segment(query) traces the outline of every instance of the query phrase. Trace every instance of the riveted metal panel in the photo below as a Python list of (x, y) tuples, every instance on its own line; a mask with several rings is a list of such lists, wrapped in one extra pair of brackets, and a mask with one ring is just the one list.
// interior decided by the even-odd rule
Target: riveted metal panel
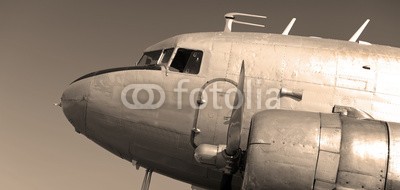
[(339, 163), (340, 155), (335, 153), (323, 151), (320, 151), (318, 161), (315, 178), (318, 180), (331, 183), (333, 184), (336, 183), (336, 179), (338, 168)]
[(320, 148), (315, 176), (316, 180), (314, 184), (314, 189), (333, 189), (335, 186), (338, 169), (340, 158), (341, 136), (342, 129), (340, 118), (338, 114), (327, 114), (321, 113), (321, 129), (320, 144)]
[(341, 128), (341, 122), (339, 114), (329, 114), (321, 113), (321, 127), (324, 128)]
[(324, 182), (322, 181), (317, 180), (315, 181), (314, 190), (331, 190), (335, 189), (336, 185), (331, 183)]
[(287, 163), (288, 159), (282, 160), (282, 162), (276, 161), (278, 160), (273, 160), (267, 156), (269, 154), (268, 150), (267, 145), (263, 144), (252, 144), (248, 150), (248, 154), (253, 156), (248, 158), (246, 168), (246, 173), (244, 179), (244, 183), (242, 189), (280, 189), (284, 190), (297, 189), (311, 189), (313, 180), (314, 165), (313, 167), (310, 163)]
[(388, 141), (387, 128), (385, 124), (379, 121), (369, 120), (359, 120), (347, 117), (342, 117), (342, 142), (340, 154), (341, 154), (337, 184), (342, 187), (348, 188), (359, 189), (363, 188), (370, 189), (384, 189), (387, 166), (388, 148)]
[(388, 123), (389, 137), (390, 141), (389, 146), (390, 156), (389, 154), (388, 170), (386, 184), (386, 190), (391, 190), (400, 189), (400, 124), (396, 123)]
[(320, 145), (320, 149), (323, 150), (331, 152), (338, 153), (340, 152), (341, 138), (341, 129), (339, 128), (323, 128), (322, 126), (321, 131), (321, 136)]
[(371, 176), (362, 174), (343, 171), (339, 171), (338, 176), (338, 181), (336, 185), (336, 189), (339, 190), (360, 189), (369, 189), (382, 190), (384, 186), (384, 180), (380, 181), (376, 179), (376, 177)]
[(271, 110), (259, 112), (253, 117), (250, 138), (244, 183), (242, 188), (247, 189), (311, 189), (313, 185), (317, 158), (318, 154), (318, 146), (320, 130), (320, 118), (318, 113), (303, 112), (297, 111)]

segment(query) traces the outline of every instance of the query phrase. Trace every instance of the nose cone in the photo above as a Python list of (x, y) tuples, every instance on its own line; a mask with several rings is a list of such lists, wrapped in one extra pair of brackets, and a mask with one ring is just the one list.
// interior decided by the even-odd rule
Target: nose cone
[(75, 128), (78, 133), (85, 133), (86, 123), (86, 110), (88, 101), (90, 84), (90, 79), (83, 79), (85, 80), (80, 80), (72, 83), (63, 93), (61, 100), (62, 108), (65, 115), (69, 121)]

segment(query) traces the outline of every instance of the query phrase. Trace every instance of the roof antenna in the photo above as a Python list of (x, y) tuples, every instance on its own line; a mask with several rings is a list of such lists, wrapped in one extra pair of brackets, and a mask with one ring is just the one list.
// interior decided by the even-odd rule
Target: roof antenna
[(288, 35), (296, 20), (296, 18), (292, 18), (292, 19), (283, 32), (282, 35)]
[(253, 26), (260, 27), (265, 27), (265, 25), (256, 24), (252, 23), (239, 21), (235, 20), (235, 16), (244, 16), (256, 18), (262, 18), (266, 19), (267, 18), (266, 16), (256, 15), (242, 13), (238, 13), (234, 12), (233, 13), (229, 13), (225, 14), (225, 18), (226, 20), (224, 32), (231, 32), (232, 30), (232, 24), (235, 23), (240, 24)]
[(364, 23), (354, 34), (349, 40), (351, 42), (356, 42), (360, 36), (367, 25), (369, 23), (370, 19), (367, 19)]

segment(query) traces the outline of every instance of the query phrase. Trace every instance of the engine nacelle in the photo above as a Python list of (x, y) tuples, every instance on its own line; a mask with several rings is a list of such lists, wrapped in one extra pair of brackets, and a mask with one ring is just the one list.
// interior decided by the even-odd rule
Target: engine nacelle
[(249, 189), (379, 189), (383, 190), (400, 189), (400, 124), (367, 119), (362, 120), (336, 114), (315, 113), (298, 111), (274, 110), (268, 110), (257, 113), (253, 118), (250, 130), (244, 179), (242, 189)]

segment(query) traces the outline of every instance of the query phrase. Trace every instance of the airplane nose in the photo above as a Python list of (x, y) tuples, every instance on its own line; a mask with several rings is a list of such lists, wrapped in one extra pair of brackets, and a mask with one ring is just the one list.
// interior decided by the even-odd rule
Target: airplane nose
[(86, 110), (89, 96), (90, 80), (88, 77), (87, 79), (76, 81), (69, 85), (67, 89), (63, 93), (61, 99), (61, 103), (63, 111), (66, 117), (73, 126), (78, 133), (84, 133), (86, 126)]

